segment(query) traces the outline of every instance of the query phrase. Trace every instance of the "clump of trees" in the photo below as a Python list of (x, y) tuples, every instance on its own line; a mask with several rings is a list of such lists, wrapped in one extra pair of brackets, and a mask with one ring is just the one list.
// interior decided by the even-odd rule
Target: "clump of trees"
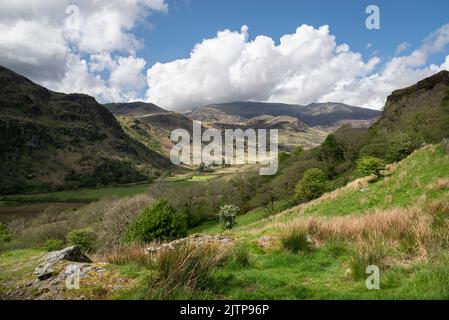
[(94, 168), (93, 172), (77, 173), (73, 170), (66, 175), (65, 182), (69, 183), (74, 186), (81, 187), (94, 187), (100, 185), (105, 185), (124, 184), (138, 182), (146, 182), (150, 181), (154, 178), (139, 171), (129, 162), (116, 160), (106, 160), (102, 163)]

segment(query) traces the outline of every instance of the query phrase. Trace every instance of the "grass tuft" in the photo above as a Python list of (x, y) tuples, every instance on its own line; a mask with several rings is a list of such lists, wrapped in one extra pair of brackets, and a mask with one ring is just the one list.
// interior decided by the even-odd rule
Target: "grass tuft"
[(168, 299), (191, 298), (202, 291), (207, 290), (208, 278), (213, 268), (223, 263), (226, 256), (226, 251), (218, 246), (212, 245), (193, 246), (187, 245), (178, 247), (173, 250), (165, 250), (158, 253), (155, 258), (156, 276), (150, 281), (147, 299)]
[(288, 232), (288, 233), (281, 237), (281, 241), (284, 248), (289, 251), (296, 254), (299, 253), (308, 253), (312, 250), (312, 246), (311, 242), (307, 233), (299, 229), (295, 229)]

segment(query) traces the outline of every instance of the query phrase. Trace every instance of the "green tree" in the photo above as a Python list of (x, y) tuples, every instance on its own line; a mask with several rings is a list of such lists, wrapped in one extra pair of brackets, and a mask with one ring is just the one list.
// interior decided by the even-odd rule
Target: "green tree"
[(323, 171), (317, 168), (307, 170), (304, 174), (303, 177), (296, 187), (296, 193), (297, 199), (301, 202), (305, 202), (310, 201), (319, 197), (326, 191), (328, 185), (328, 181), (326, 176)]
[(356, 170), (359, 174), (363, 176), (367, 176), (372, 175), (381, 176), (381, 170), (385, 169), (385, 164), (383, 160), (378, 158), (372, 157), (365, 157), (363, 158), (358, 160), (357, 163)]
[(187, 221), (185, 214), (179, 212), (174, 209), (167, 200), (161, 200), (144, 210), (130, 227), (125, 234), (124, 240), (127, 242), (142, 242), (147, 243), (156, 240), (171, 240), (185, 236), (187, 232)]

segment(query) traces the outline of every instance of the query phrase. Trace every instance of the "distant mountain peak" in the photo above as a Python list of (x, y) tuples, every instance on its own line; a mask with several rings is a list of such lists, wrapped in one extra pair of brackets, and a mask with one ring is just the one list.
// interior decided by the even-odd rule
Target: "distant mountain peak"
[(313, 103), (306, 106), (281, 103), (275, 103), (243, 101), (229, 103), (213, 104), (194, 109), (186, 114), (194, 119), (202, 121), (226, 123), (234, 124), (238, 123), (242, 123), (250, 119), (265, 115), (277, 117), (282, 116), (287, 116), (295, 118), (311, 127), (316, 127), (330, 131), (343, 124), (347, 123), (351, 123), (357, 126), (367, 127), (377, 119), (380, 115), (380, 111), (357, 107), (352, 106), (340, 103), (329, 102), (323, 103)]

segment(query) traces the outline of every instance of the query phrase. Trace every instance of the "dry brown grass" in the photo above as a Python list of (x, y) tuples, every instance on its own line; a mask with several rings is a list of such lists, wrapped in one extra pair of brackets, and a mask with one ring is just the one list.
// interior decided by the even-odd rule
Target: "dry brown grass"
[(427, 186), (428, 189), (432, 191), (447, 190), (449, 190), (449, 178), (441, 178), (434, 181)]
[(324, 217), (301, 217), (289, 223), (280, 223), (274, 226), (284, 234), (288, 234), (294, 231), (301, 232), (309, 235), (315, 243), (321, 244), (327, 241), (344, 241), (352, 243), (358, 252), (365, 252), (367, 248), (375, 247), (373, 243), (382, 244), (376, 247), (386, 247), (391, 251), (395, 251), (400, 259), (417, 260), (425, 259), (438, 250), (448, 248), (449, 244), (449, 200), (441, 200), (433, 202), (422, 204), (412, 208), (398, 208), (386, 210), (378, 210), (362, 216), (349, 216), (328, 218)]
[(400, 238), (402, 234), (408, 230), (416, 221), (425, 218), (418, 210), (398, 208), (384, 211), (380, 210), (363, 216), (350, 216), (326, 218), (316, 217), (310, 217), (297, 219), (291, 223), (281, 226), (285, 229), (299, 229), (304, 231), (320, 240), (327, 240), (331, 239), (338, 240), (356, 240), (365, 237), (369, 234), (380, 234), (394, 238)]
[(116, 247), (116, 248), (104, 253), (95, 255), (92, 259), (96, 262), (105, 262), (118, 265), (132, 264), (136, 264), (140, 266), (146, 267), (150, 267), (154, 266), (154, 257), (146, 253), (146, 249), (148, 245), (131, 244), (133, 245), (120, 246)]

